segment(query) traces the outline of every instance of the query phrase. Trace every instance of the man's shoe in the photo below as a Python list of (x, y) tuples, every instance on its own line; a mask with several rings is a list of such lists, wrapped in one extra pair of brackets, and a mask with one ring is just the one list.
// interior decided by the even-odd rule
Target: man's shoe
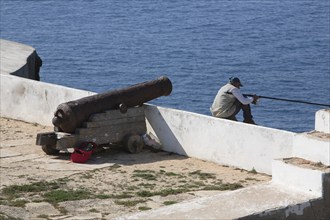
[(252, 118), (250, 119), (244, 119), (243, 122), (245, 123), (257, 125)]

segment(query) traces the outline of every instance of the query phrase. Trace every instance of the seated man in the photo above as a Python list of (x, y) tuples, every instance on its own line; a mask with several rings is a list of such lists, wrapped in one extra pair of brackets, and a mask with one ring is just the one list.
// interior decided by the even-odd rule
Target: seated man
[(244, 120), (243, 122), (251, 124), (256, 124), (253, 119), (251, 112), (250, 103), (256, 104), (259, 97), (255, 95), (252, 97), (245, 97), (241, 92), (239, 88), (243, 86), (240, 81), (238, 77), (231, 77), (228, 83), (222, 87), (220, 89), (218, 92), (210, 109), (213, 116), (220, 118), (232, 120), (237, 121), (236, 116), (238, 112), (242, 109), (243, 113)]

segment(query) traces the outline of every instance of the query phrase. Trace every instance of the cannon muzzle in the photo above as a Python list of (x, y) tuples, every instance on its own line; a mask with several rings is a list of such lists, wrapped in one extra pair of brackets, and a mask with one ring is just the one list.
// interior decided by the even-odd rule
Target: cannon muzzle
[(111, 109), (121, 109), (122, 112), (129, 107), (137, 106), (161, 96), (166, 96), (170, 94), (172, 90), (172, 83), (167, 77), (163, 76), (158, 79), (141, 83), (117, 90), (114, 90), (86, 97), (73, 101), (60, 104), (56, 110), (52, 121), (54, 125), (59, 131), (63, 131), (69, 133), (74, 133), (75, 129), (81, 126), (83, 122), (89, 118), (91, 114), (99, 113)]

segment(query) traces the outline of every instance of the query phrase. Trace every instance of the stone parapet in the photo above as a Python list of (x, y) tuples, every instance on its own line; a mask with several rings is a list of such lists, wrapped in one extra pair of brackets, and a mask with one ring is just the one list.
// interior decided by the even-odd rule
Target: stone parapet
[(317, 132), (311, 132), (307, 133), (304, 133), (298, 134), (294, 137), (293, 144), (293, 157), (297, 157), (306, 159), (312, 161), (316, 163), (322, 163), (322, 164), (330, 166), (330, 134), (323, 133)]
[(320, 132), (329, 133), (330, 133), (330, 109), (324, 109), (317, 111), (315, 115), (315, 130)]
[(33, 47), (18, 43), (2, 39), (0, 39), (0, 61), (1, 59), (0, 66), (0, 74), (8, 74), (30, 79), (36, 80), (40, 80), (39, 72), (42, 65), (42, 61)]
[(61, 86), (23, 78), (5, 74), (0, 74), (1, 80), (0, 79), (1, 87), (1, 100), (0, 111), (1, 117), (16, 119), (28, 122), (41, 124), (43, 125), (52, 126), (52, 119), (57, 106), (61, 103), (91, 95), (96, 93), (87, 91), (79, 90)]
[[(305, 160), (298, 158), (293, 158), (296, 160), (304, 161), (304, 165), (301, 161), (301, 166), (297, 166), (296, 164), (292, 164), (289, 159), (285, 160), (273, 160), (273, 167), (272, 182), (280, 185), (284, 188), (289, 189), (293, 191), (299, 191), (303, 193), (314, 195), (317, 197), (322, 197), (323, 193), (323, 183), (322, 178), (323, 180), (324, 171), (317, 169), (309, 162)], [(305, 165), (305, 167), (302, 166)], [(309, 167), (306, 166), (309, 165)]]

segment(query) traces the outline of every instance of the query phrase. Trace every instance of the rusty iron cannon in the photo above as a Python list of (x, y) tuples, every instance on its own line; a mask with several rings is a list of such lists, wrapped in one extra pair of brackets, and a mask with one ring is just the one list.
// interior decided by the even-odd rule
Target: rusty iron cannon
[(61, 150), (67, 151), (67, 148), (72, 148), (84, 142), (93, 142), (99, 145), (114, 143), (122, 143), (127, 150), (132, 153), (137, 153), (142, 150), (144, 143), (141, 136), (147, 133), (146, 126), (144, 108), (144, 103), (161, 96), (166, 96), (170, 94), (172, 90), (172, 82), (164, 76), (157, 79), (130, 86), (126, 88), (111, 91), (86, 97), (76, 100), (60, 104), (56, 110), (52, 121), (54, 125), (55, 132), (38, 133), (37, 137), (36, 144), (41, 145), (44, 152), (50, 155), (55, 155)]
[(125, 88), (111, 91), (86, 97), (65, 103), (59, 105), (56, 110), (52, 121), (55, 127), (59, 131), (70, 133), (73, 133), (77, 127), (81, 126), (83, 122), (87, 120), (91, 114), (100, 112), (111, 109), (120, 109), (121, 112), (125, 112), (127, 108), (137, 106), (161, 96), (166, 96), (170, 94), (172, 90), (172, 83), (167, 77), (163, 76), (155, 80), (144, 82)]

